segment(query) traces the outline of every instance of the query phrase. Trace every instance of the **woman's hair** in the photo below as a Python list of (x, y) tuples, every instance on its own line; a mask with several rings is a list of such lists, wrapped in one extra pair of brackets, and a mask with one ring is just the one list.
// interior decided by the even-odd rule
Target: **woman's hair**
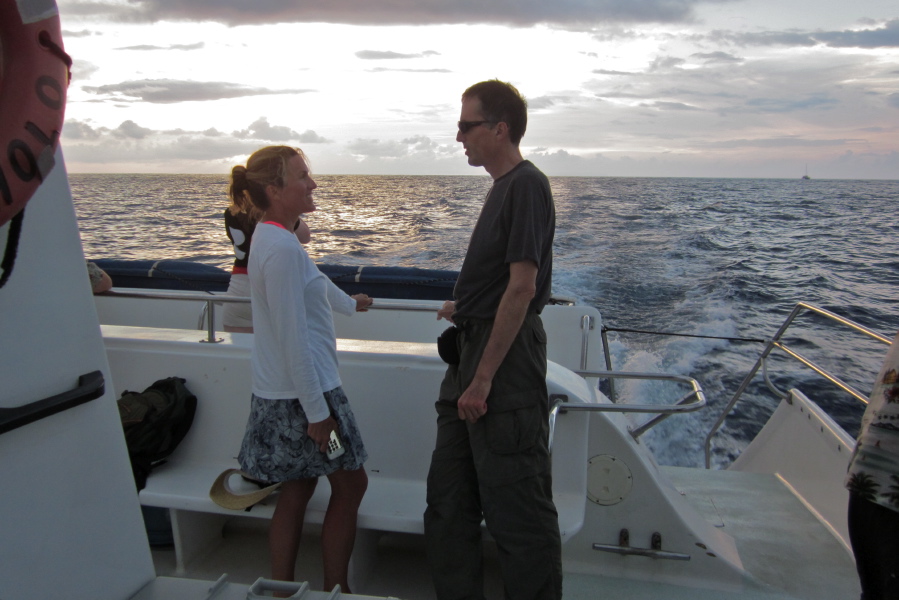
[(286, 174), (288, 161), (295, 156), (299, 156), (306, 160), (306, 156), (300, 149), (287, 146), (268, 146), (258, 150), (249, 157), (246, 166), (239, 165), (232, 168), (229, 193), (232, 203), (229, 208), (232, 214), (244, 212), (255, 220), (270, 206), (266, 190), (267, 185), (274, 185), (280, 188), (284, 186), (284, 178)]

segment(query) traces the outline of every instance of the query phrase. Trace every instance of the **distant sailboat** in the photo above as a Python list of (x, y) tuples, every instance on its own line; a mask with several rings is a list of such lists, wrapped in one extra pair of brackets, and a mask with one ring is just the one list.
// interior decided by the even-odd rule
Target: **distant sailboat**
[(805, 173), (802, 177), (803, 180), (809, 180), (810, 178), (810, 176), (808, 174), (807, 163), (805, 169)]

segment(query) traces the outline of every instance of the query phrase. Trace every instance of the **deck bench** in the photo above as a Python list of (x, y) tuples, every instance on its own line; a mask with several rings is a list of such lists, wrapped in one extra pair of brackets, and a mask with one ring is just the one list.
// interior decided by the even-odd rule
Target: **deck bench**
[[(236, 459), (249, 413), (251, 335), (224, 333), (225, 341), (218, 344), (200, 343), (201, 331), (103, 325), (103, 332), (116, 393), (126, 390), (140, 391), (157, 379), (170, 376), (184, 377), (187, 387), (199, 398), (193, 427), (167, 463), (154, 469), (139, 497), (142, 505), (170, 509), (177, 572), (185, 572), (188, 565), (220, 542), (223, 525), (233, 518), (272, 518), (276, 494), (246, 511), (229, 510), (216, 505), (208, 496), (213, 481), (223, 470), (239, 466)], [(360, 507), (358, 525), (360, 531), (354, 561), (361, 562), (366, 540), (381, 532), (423, 533), (423, 515), (426, 505), (426, 479), (436, 433), (434, 399), (445, 369), (434, 344), (339, 339), (338, 348), (343, 385), (357, 419), (370, 458), (365, 464), (370, 484)], [(578, 531), (583, 523), (586, 492), (586, 419), (562, 419), (557, 423), (554, 465), (577, 463), (580, 468), (555, 471), (554, 490), (564, 540)], [(326, 477), (321, 479), (308, 507), (305, 521), (319, 524), (323, 521), (330, 491)], [(234, 488), (256, 489), (234, 477), (230, 480)]]

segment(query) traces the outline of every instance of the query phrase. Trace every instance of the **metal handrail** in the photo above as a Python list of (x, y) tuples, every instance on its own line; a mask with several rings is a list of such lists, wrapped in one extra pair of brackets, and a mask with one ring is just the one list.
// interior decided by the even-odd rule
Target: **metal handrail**
[(789, 348), (780, 341), (786, 331), (798, 315), (806, 311), (818, 314), (857, 331), (886, 344), (891, 345), (890, 339), (862, 325), (822, 308), (803, 302), (799, 302), (770, 341), (726, 407), (705, 438), (705, 467), (710, 469), (711, 461), (711, 441), (760, 368), (764, 369), (764, 377), (767, 385), (775, 394), (782, 398), (787, 398), (790, 394), (778, 389), (770, 380), (767, 374), (767, 358), (776, 347), (792, 358), (807, 366), (863, 403), (868, 404), (866, 396), (799, 353)]
[[(655, 417), (630, 432), (635, 439), (663, 420), (674, 414), (696, 411), (706, 405), (706, 399), (701, 387), (695, 379), (684, 376), (667, 374), (582, 370), (586, 366), (589, 347), (589, 330), (595, 326), (592, 317), (584, 315), (581, 320), (582, 337), (581, 342), (581, 370), (573, 371), (584, 378), (662, 380), (674, 381), (690, 385), (692, 390), (683, 396), (673, 405), (667, 407), (649, 404), (620, 404), (604, 405), (566, 402), (559, 400), (554, 403), (550, 415), (550, 430), (549, 445), (551, 451), (556, 415), (568, 411), (616, 412), (623, 413), (657, 413)], [(182, 292), (178, 293), (145, 291), (120, 291), (115, 288), (103, 294), (115, 297), (149, 299), (197, 301), (205, 303), (200, 319), (206, 321), (207, 337), (199, 342), (218, 343), (224, 339), (215, 337), (214, 322), (214, 304), (219, 303), (248, 303), (252, 298), (209, 292)], [(434, 304), (418, 304), (390, 299), (379, 299), (366, 310), (390, 310), (435, 312)], [(605, 361), (610, 362), (608, 354)]]
[[(607, 332), (606, 328), (604, 326), (601, 330), (601, 337), (604, 356), (607, 370), (612, 371), (613, 369)], [(609, 383), (609, 397), (612, 402), (617, 402), (617, 395), (614, 384), (614, 381), (610, 380)]]
[(687, 384), (693, 389), (680, 398), (674, 405), (664, 406), (649, 404), (599, 404), (566, 402), (563, 396), (553, 396), (549, 419), (549, 431), (548, 448), (552, 452), (556, 415), (569, 411), (590, 412), (647, 413), (657, 413), (655, 417), (629, 433), (636, 439), (651, 428), (672, 415), (696, 411), (706, 405), (706, 397), (698, 381), (690, 377), (670, 374), (627, 372), (605, 371), (579, 371), (574, 372), (583, 377), (618, 379), (666, 380)]
[[(207, 331), (207, 337), (198, 341), (205, 343), (218, 343), (225, 340), (216, 336), (214, 325), (215, 319), (215, 311), (214, 304), (219, 303), (247, 303), (251, 302), (251, 297), (234, 296), (223, 293), (185, 291), (179, 293), (147, 291), (120, 291), (114, 288), (103, 294), (123, 298), (134, 298), (195, 301), (205, 302), (204, 307), (199, 315), (197, 329)], [(394, 310), (414, 312), (436, 312), (434, 301), (427, 304), (411, 302), (407, 300), (387, 299), (378, 298), (365, 310)], [(586, 369), (589, 349), (589, 332), (595, 327), (594, 318), (589, 315), (582, 315), (581, 320), (581, 330), (580, 367)], [(611, 367), (607, 356), (607, 366)], [(603, 347), (607, 346), (604, 339)]]
[[(114, 288), (103, 295), (125, 298), (137, 298), (197, 301), (219, 303), (250, 303), (250, 297), (228, 295), (224, 292), (184, 292), (180, 293), (145, 291), (122, 291)], [(435, 312), (434, 304), (414, 304), (399, 300), (377, 298), (375, 304), (370, 305), (366, 310), (402, 310)]]
[(589, 346), (589, 331), (594, 328), (594, 318), (590, 315), (582, 315), (580, 325), (582, 333), (581, 344), (581, 352), (580, 369), (586, 369), (587, 367)]
[(114, 288), (102, 294), (122, 298), (198, 301), (205, 303), (198, 325), (198, 329), (203, 329), (202, 322), (206, 320), (206, 327), (207, 337), (198, 341), (204, 343), (221, 343), (225, 338), (216, 337), (214, 324), (215, 320), (215, 311), (214, 304), (219, 303), (245, 303), (250, 301), (249, 297), (230, 296), (223, 293), (216, 294), (212, 292), (187, 292), (175, 294), (169, 292), (121, 291)]
[[(224, 338), (216, 337), (215, 326), (215, 310), (214, 305), (218, 303), (250, 303), (250, 297), (228, 295), (224, 293), (200, 292), (186, 292), (182, 293), (135, 291), (121, 291), (113, 289), (102, 295), (127, 298), (196, 301), (205, 303), (198, 325), (198, 329), (206, 329), (207, 337), (198, 341), (205, 343), (217, 343), (222, 342)], [(365, 310), (398, 310), (424, 312), (435, 312), (434, 304), (416, 304), (386, 299), (378, 299), (376, 304), (371, 305)]]

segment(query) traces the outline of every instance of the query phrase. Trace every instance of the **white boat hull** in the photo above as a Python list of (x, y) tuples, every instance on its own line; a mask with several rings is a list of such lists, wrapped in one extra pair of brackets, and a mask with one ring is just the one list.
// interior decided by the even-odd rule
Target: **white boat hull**
[[(204, 452), (212, 442), (202, 434), (204, 413), (228, 420), (220, 431), (238, 438), (249, 406), (249, 335), (216, 333), (222, 343), (205, 343), (205, 332), (196, 330), (199, 308), (191, 301), (176, 329), (159, 329), (159, 321), (179, 311), (160, 309), (147, 328), (106, 325), (101, 330), (88, 285), (64, 169), (57, 169), (28, 205), (16, 272), (0, 293), (2, 339), (0, 407), (15, 407), (72, 388), (80, 375), (99, 370), (107, 381), (103, 397), (0, 435), (0, 481), (0, 598), (106, 598), (189, 598), (228, 572), (222, 598), (241, 593), (267, 570), (264, 517), (207, 513), (203, 490), (211, 481), (196, 481), (199, 491), (177, 508), (146, 492), (144, 502), (174, 508), (179, 550), (149, 550), (114, 400), (123, 389), (141, 389), (159, 377), (182, 375), (201, 401), (193, 438), (187, 437), (166, 468), (179, 469), (179, 457)], [(810, 598), (856, 596), (859, 590), (839, 519), (844, 499), (839, 485), (851, 440), (804, 401), (777, 413), (744, 457), (726, 472), (660, 467), (619, 414), (567, 412), (558, 416), (553, 470), (564, 520), (565, 598)], [(433, 399), (442, 369), (432, 344), (443, 327), (432, 314), (383, 309), (337, 322), (348, 392), (364, 414), (366, 405), (394, 408), (382, 421), (369, 421), (363, 430), (377, 450), (369, 466), (381, 472), (404, 468), (425, 469), (432, 442)], [(376, 506), (362, 533), (354, 561), (363, 593), (433, 599), (424, 561), (420, 525), (412, 511), (392, 526), (383, 506)], [(597, 311), (581, 307), (549, 307), (546, 316), (550, 337), (550, 391), (573, 402), (608, 405), (608, 400), (570, 369), (599, 370), (603, 368)], [(304, 543), (303, 572), (315, 573), (317, 537), (314, 522)], [(102, 314), (113, 303), (118, 319), (150, 314), (118, 303), (131, 299), (97, 298)], [(414, 460), (409, 461), (409, 446), (392, 448), (390, 441), (406, 439), (415, 431)], [(225, 461), (233, 460), (238, 440), (225, 439)], [(491, 595), (502, 593), (494, 567), (488, 584)], [(815, 457), (814, 471), (793, 459)]]

